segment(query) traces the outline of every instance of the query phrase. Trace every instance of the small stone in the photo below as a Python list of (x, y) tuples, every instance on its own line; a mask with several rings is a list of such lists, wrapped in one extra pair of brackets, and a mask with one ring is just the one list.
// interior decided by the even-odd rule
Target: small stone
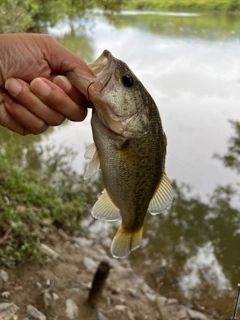
[(155, 302), (156, 300), (156, 294), (149, 293), (145, 293), (146, 298), (151, 302)]
[(135, 290), (131, 288), (129, 289), (128, 290), (128, 291), (131, 297), (136, 298), (138, 298), (137, 290)]
[(124, 305), (117, 305), (113, 308), (117, 311), (122, 312), (126, 312), (128, 309), (128, 307)]
[(160, 307), (166, 305), (167, 299), (166, 297), (161, 296), (157, 298), (157, 305)]
[(17, 210), (21, 212), (25, 212), (26, 210), (26, 206), (24, 205), (18, 205), (16, 208)]
[(59, 299), (58, 293), (57, 295), (54, 291), (52, 294), (52, 297), (55, 302), (56, 301)]
[(5, 283), (8, 282), (9, 277), (7, 272), (3, 270), (1, 270), (1, 277), (4, 283), (5, 281)]
[(121, 290), (119, 287), (117, 288), (112, 288), (111, 291), (112, 294), (116, 295), (120, 294)]
[(180, 302), (176, 299), (172, 299), (174, 298), (170, 299), (167, 299), (166, 304), (168, 305), (177, 304)]
[(89, 290), (90, 290), (92, 286), (92, 282), (91, 281), (85, 284), (82, 284), (83, 288)]
[(45, 254), (53, 258), (53, 259), (57, 259), (59, 256), (59, 255), (56, 251), (52, 249), (48, 246), (45, 244), (41, 243), (39, 247), (39, 251), (43, 254)]
[(40, 282), (36, 282), (37, 287), (40, 289), (42, 288), (42, 284)]
[(67, 299), (66, 302), (66, 314), (68, 318), (68, 319), (72, 320), (77, 318), (78, 316), (78, 308), (75, 302), (71, 299)]
[(3, 197), (3, 198), (6, 203), (9, 204), (10, 202), (8, 197), (6, 196)]
[(83, 263), (86, 269), (88, 270), (92, 270), (97, 268), (97, 263), (90, 258), (86, 257), (83, 258)]
[(34, 306), (30, 305), (28, 305), (27, 308), (28, 315), (35, 320), (47, 320), (46, 316), (36, 308)]
[(51, 285), (51, 281), (52, 280), (48, 279), (46, 281), (46, 286), (48, 289)]
[(117, 305), (121, 305), (125, 304), (126, 300), (123, 298), (119, 297), (115, 295), (112, 295), (110, 296), (112, 304)]
[(49, 308), (52, 304), (52, 297), (50, 293), (48, 292), (44, 292), (43, 298), (44, 306), (45, 309)]
[(10, 296), (10, 292), (9, 291), (5, 291), (1, 293), (2, 298), (8, 299)]
[(0, 303), (0, 319), (3, 320), (12, 320), (15, 315), (15, 312), (19, 309), (18, 306), (13, 303), (9, 303), (3, 302), (5, 303)]
[(208, 320), (208, 318), (203, 314), (202, 313), (191, 309), (187, 309), (187, 311), (188, 315), (191, 320)]
[(179, 304), (174, 304), (162, 306), (159, 306), (159, 304), (157, 304), (161, 318), (163, 320), (169, 320), (184, 319), (189, 320), (189, 316), (188, 318), (186, 307)]
[(99, 310), (97, 310), (97, 316), (98, 320), (108, 320), (103, 313)]
[(135, 318), (133, 313), (130, 309), (128, 310), (127, 311), (127, 315), (129, 320), (135, 320)]

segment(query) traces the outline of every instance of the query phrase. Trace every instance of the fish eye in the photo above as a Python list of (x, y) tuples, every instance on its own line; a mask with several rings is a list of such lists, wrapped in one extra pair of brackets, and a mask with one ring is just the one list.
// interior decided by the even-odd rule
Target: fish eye
[(134, 82), (134, 81), (133, 77), (129, 74), (125, 74), (122, 78), (122, 80), (123, 84), (127, 87), (129, 87), (133, 86)]

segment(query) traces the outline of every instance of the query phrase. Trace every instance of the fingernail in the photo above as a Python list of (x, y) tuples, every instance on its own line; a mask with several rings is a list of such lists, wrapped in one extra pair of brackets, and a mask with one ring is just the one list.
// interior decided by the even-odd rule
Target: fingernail
[(22, 90), (22, 86), (19, 82), (18, 80), (14, 79), (8, 79), (5, 83), (5, 87), (8, 92), (13, 96), (17, 96), (20, 92)]
[(72, 86), (72, 85), (69, 81), (65, 76), (56, 76), (53, 80), (53, 82), (59, 86), (67, 93), (71, 90)]
[(13, 101), (13, 99), (10, 95), (6, 93), (7, 94), (3, 94), (3, 100), (5, 103), (10, 105)]
[(37, 95), (41, 97), (47, 97), (51, 93), (52, 89), (44, 80), (40, 78), (36, 78), (30, 83), (30, 87), (33, 92)]

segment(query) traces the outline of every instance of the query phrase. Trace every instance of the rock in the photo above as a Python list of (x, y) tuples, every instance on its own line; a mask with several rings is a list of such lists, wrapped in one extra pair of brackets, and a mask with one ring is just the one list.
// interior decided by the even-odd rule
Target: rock
[(179, 304), (179, 301), (176, 299), (172, 299), (174, 298), (170, 299), (167, 299), (166, 304), (169, 305), (175, 304)]
[(103, 313), (99, 310), (97, 310), (97, 316), (98, 320), (108, 320)]
[(122, 289), (118, 287), (116, 288), (111, 288), (111, 292), (113, 295), (117, 295), (120, 294), (121, 290)]
[(25, 212), (27, 209), (25, 205), (17, 205), (16, 209), (21, 212)]
[(17, 310), (19, 309), (17, 305), (13, 303), (9, 303), (3, 302), (5, 303), (0, 303), (0, 319), (3, 320), (12, 320), (14, 317)]
[(161, 296), (159, 297), (158, 297), (156, 301), (158, 306), (158, 308), (160, 308), (165, 305), (166, 305), (167, 299), (166, 297)]
[(159, 308), (159, 304), (157, 304), (161, 318), (161, 320), (175, 320), (179, 319), (190, 320), (187, 313), (187, 308), (184, 306), (179, 304), (175, 304), (162, 306)]
[(110, 298), (113, 305), (121, 305), (125, 304), (126, 300), (123, 298), (119, 297), (115, 295), (111, 295)]
[(67, 299), (66, 302), (66, 314), (68, 319), (72, 320), (77, 318), (78, 316), (78, 308), (75, 302), (71, 299)]
[(56, 301), (59, 299), (58, 293), (57, 295), (54, 291), (52, 294), (52, 297), (55, 302)]
[(8, 282), (9, 277), (7, 272), (3, 270), (1, 270), (1, 278), (4, 283)]
[(10, 297), (10, 292), (9, 291), (5, 291), (1, 293), (2, 298), (7, 299)]
[(88, 270), (92, 270), (97, 268), (97, 263), (90, 258), (88, 257), (84, 257), (83, 259), (83, 263), (86, 269)]
[(151, 302), (155, 302), (157, 297), (156, 294), (149, 293), (145, 293), (146, 298)]
[(138, 296), (137, 290), (130, 288), (129, 287), (128, 291), (131, 297), (136, 298), (138, 298), (139, 294)]
[(127, 311), (127, 315), (129, 320), (135, 320), (135, 317), (132, 311), (130, 309), (128, 310)]
[(59, 258), (59, 254), (55, 251), (45, 244), (41, 243), (39, 247), (39, 251), (43, 254), (45, 254), (53, 258), (54, 259), (55, 259)]
[(43, 297), (44, 308), (47, 309), (52, 305), (52, 297), (50, 293), (48, 292), (44, 292)]
[(47, 320), (46, 316), (36, 308), (33, 306), (32, 305), (28, 305), (27, 308), (28, 315), (35, 320)]
[(115, 310), (120, 312), (124, 312), (124, 313), (128, 311), (129, 308), (127, 306), (123, 305), (116, 305), (114, 308)]
[(92, 241), (88, 239), (81, 237), (72, 237), (73, 241), (78, 245), (83, 248), (91, 248), (92, 246)]
[(193, 320), (208, 320), (208, 319), (205, 315), (200, 312), (190, 309), (187, 309), (187, 313), (190, 319)]

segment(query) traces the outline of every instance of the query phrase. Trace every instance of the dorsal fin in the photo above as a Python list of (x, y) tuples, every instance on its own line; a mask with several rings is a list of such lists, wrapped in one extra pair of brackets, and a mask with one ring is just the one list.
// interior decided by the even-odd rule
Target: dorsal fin
[(104, 189), (103, 192), (93, 207), (92, 212), (91, 212), (94, 218), (107, 221), (114, 221), (118, 220), (121, 216), (120, 217), (120, 212), (119, 210), (114, 204), (110, 198), (108, 194), (106, 189)]
[(163, 174), (158, 186), (153, 197), (151, 201), (150, 200), (149, 208), (148, 208), (151, 214), (155, 215), (161, 212), (162, 212), (170, 206), (172, 202), (173, 198), (173, 190), (169, 180), (165, 172), (163, 172)]
[(87, 179), (95, 175), (99, 169), (100, 167), (100, 161), (98, 151), (94, 143), (93, 142), (87, 149), (84, 156), (85, 156), (86, 159), (91, 159), (91, 160), (88, 165), (86, 172), (84, 176), (84, 179)]

